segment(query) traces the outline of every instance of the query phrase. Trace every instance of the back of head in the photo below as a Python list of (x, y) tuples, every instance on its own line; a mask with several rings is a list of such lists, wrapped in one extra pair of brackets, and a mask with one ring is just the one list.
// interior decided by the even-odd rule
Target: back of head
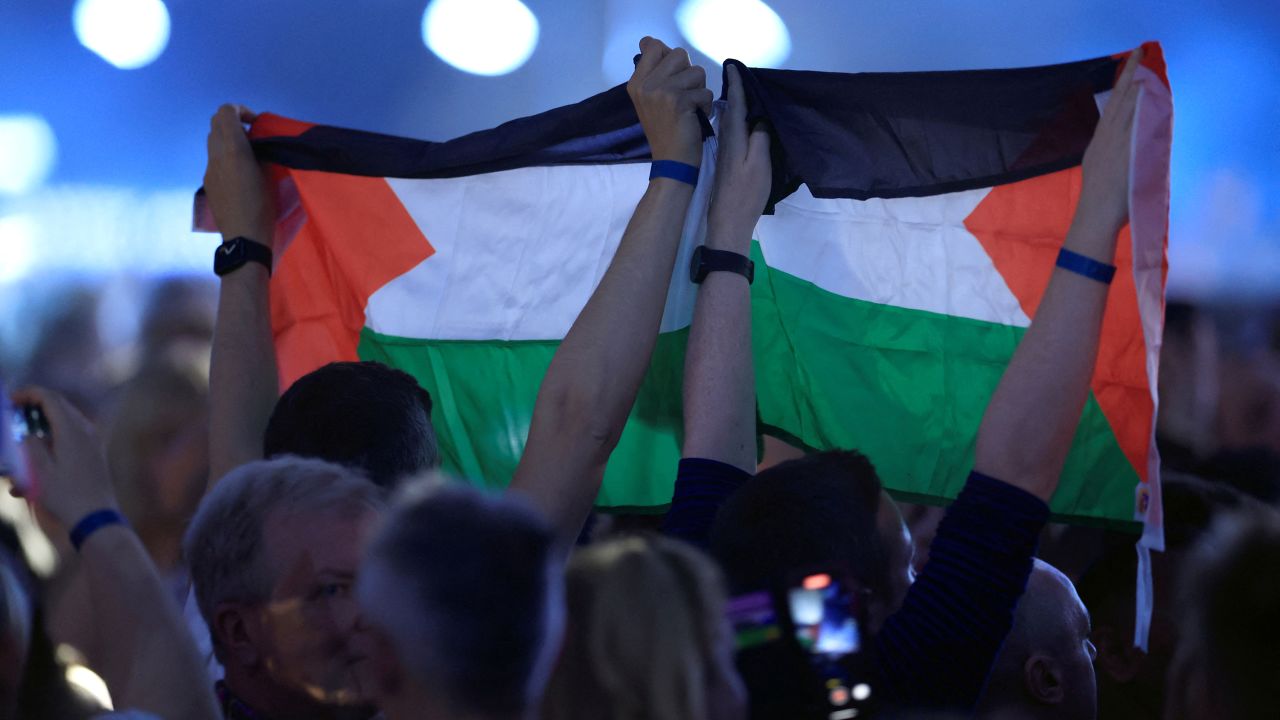
[(135, 527), (150, 529), (155, 524), (173, 525), (180, 529), (192, 515), (207, 486), (207, 450), (208, 356), (206, 351), (203, 360), (172, 349), (147, 360), (119, 391), (107, 434), (107, 451), (113, 484), (124, 513)]
[(1256, 508), (1220, 517), (1195, 552), (1182, 586), (1181, 623), (1183, 629), (1170, 682), (1168, 717), (1214, 717), (1237, 720), (1274, 717), (1280, 702), (1280, 622), (1275, 614), (1280, 607), (1280, 576), (1274, 570), (1280, 566), (1280, 515), (1271, 509)]
[[(352, 469), (315, 459), (285, 456), (242, 465), (222, 478), (202, 501), (186, 532), (183, 547), (199, 609), (212, 630), (214, 610), (219, 603), (232, 601), (249, 603), (266, 601), (273, 583), (264, 558), (264, 527), (277, 514), (335, 510), (354, 513), (380, 509), (384, 506), (383, 491)], [(218, 649), (218, 636), (214, 632), (214, 646)]]
[(549, 720), (582, 720), (604, 718), (703, 720), (741, 702), (732, 662), (732, 643), (724, 617), (725, 596), (719, 572), (709, 558), (678, 541), (660, 536), (639, 535), (612, 540), (580, 550), (570, 562), (566, 579), (569, 633), (549, 687), (543, 714)]
[(284, 454), (314, 457), (359, 468), (377, 484), (390, 487), (403, 478), (434, 467), (439, 463), (436, 439), (430, 420), (431, 399), (411, 375), (375, 362), (340, 362), (327, 365), (300, 378), (281, 396), (274, 409), (264, 436), (264, 456), (269, 457)]
[(855, 451), (828, 451), (784, 462), (756, 475), (731, 496), (718, 515), (712, 533), (712, 552), (726, 573), (732, 594), (772, 589), (793, 579), (797, 572), (825, 568), (846, 570), (868, 589), (883, 596), (888, 593), (890, 562), (876, 522), (881, 500), (881, 484), (869, 459)]
[(563, 617), (560, 570), (551, 532), (543, 519), (531, 508), (511, 495), (493, 496), (461, 484), (447, 484), (434, 476), (411, 481), (401, 489), (391, 512), (371, 544), (359, 579), (359, 597), (368, 621), (391, 641), (400, 667), (419, 692), (430, 695), (460, 716), (499, 717), (525, 714), (540, 697), (548, 675)]
[(1003, 713), (1023, 718), (1067, 718), (1089, 720), (1096, 716), (1096, 689), (1090, 649), (1086, 644), (1090, 628), (1087, 613), (1070, 580), (1053, 566), (1036, 559), (1026, 589), (1018, 604), (1012, 627), (991, 669), (979, 708), (983, 716), (999, 716)]

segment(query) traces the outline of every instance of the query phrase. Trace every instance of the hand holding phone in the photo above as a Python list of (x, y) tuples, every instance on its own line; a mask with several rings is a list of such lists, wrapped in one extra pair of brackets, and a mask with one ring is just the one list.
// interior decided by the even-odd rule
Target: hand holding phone
[(12, 407), (2, 384), (0, 384), (0, 422), (8, 422), (8, 427), (0, 428), (0, 477), (8, 478), (17, 494), (28, 494), (32, 489), (32, 479), (20, 444), (30, 432), (26, 414), (19, 408)]
[(26, 433), (21, 445), (29, 474), (39, 479), (39, 494), (33, 493), (33, 485), (18, 493), (37, 503), (65, 525), (72, 526), (93, 511), (117, 507), (101, 442), (91, 423), (58, 393), (39, 388), (28, 388), (12, 394), (12, 403), (17, 409), (10, 413), (15, 425), (21, 425)]

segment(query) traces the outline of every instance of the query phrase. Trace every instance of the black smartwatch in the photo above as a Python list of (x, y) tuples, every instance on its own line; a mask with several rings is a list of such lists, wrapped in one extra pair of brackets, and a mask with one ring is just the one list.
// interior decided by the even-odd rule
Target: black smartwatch
[(693, 253), (690, 269), (691, 281), (696, 284), (701, 284), (709, 273), (721, 271), (737, 273), (745, 277), (750, 285), (753, 281), (754, 275), (754, 264), (748, 257), (734, 252), (711, 249), (704, 246), (698, 246)]
[(273, 260), (273, 253), (267, 246), (243, 236), (239, 236), (223, 242), (215, 252), (214, 273), (219, 276), (225, 275), (243, 266), (248, 262), (256, 262), (265, 266), (270, 276)]

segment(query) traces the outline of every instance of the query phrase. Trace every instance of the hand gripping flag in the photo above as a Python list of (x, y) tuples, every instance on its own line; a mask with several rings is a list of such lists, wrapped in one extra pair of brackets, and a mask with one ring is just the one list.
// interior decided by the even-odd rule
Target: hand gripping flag
[[(1080, 189), (1080, 161), (1124, 57), (1114, 56), (1054, 66), (988, 71), (850, 74), (742, 69), (752, 120), (767, 119), (774, 135), (771, 210), (756, 227), (753, 315), (759, 416), (764, 429), (809, 449), (858, 448), (873, 460), (888, 488), (902, 497), (939, 503), (955, 496), (971, 467), (976, 431), (987, 402), (1036, 309), (1071, 220)], [(625, 89), (619, 86), (581, 102), (443, 143), (410, 140), (262, 115), (250, 131), (258, 158), (273, 164), (281, 210), (271, 308), (283, 386), (328, 361), (371, 359), (409, 371), (430, 393), (445, 468), (484, 485), (506, 485), (522, 452), (536, 391), (553, 353), (604, 272), (647, 182), (648, 147)], [(1092, 390), (1052, 509), (1061, 518), (1116, 524), (1146, 523), (1158, 547), (1158, 460), (1153, 441), (1166, 266), (1171, 98), (1159, 45), (1149, 44), (1138, 76), (1142, 93), (1134, 126), (1131, 221), (1120, 240)], [(670, 502), (681, 433), (681, 372), (695, 289), (687, 280), (687, 260), (700, 235), (713, 174), (715, 140), (706, 142), (703, 177), (689, 215), (653, 361), (598, 498), (599, 507), (659, 511)]]

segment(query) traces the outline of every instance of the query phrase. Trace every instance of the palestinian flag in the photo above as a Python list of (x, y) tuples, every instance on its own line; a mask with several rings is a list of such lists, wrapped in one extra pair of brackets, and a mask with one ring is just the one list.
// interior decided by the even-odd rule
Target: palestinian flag
[[(753, 118), (766, 118), (774, 130), (774, 185), (770, 213), (757, 226), (754, 329), (759, 417), (764, 429), (809, 449), (855, 447), (870, 455), (888, 487), (903, 497), (939, 503), (956, 495), (971, 467), (976, 430), (988, 400), (1035, 311), (1070, 223), (1080, 186), (1080, 160), (1124, 58), (1115, 56), (1061, 65), (1009, 70), (859, 75), (742, 69)], [(431, 394), (445, 468), (485, 485), (507, 484), (523, 448), (537, 388), (555, 350), (605, 270), (647, 182), (649, 151), (625, 89), (620, 86), (584, 101), (440, 144), (261, 116), (251, 130), (259, 157), (274, 163), (282, 209), (271, 308), (284, 384), (330, 360), (380, 360), (412, 373)], [(1156, 372), (1163, 318), (1171, 101), (1160, 49), (1147, 46), (1135, 136), (1131, 225), (1122, 235), (1092, 390), (1053, 509), (1059, 517), (1116, 523), (1158, 522), (1159, 503), (1154, 432)], [(714, 166), (715, 138), (706, 142), (702, 179), (691, 206), (653, 362), (598, 499), (598, 506), (659, 511), (669, 503), (680, 446), (683, 349), (695, 297), (686, 264), (702, 233)]]

